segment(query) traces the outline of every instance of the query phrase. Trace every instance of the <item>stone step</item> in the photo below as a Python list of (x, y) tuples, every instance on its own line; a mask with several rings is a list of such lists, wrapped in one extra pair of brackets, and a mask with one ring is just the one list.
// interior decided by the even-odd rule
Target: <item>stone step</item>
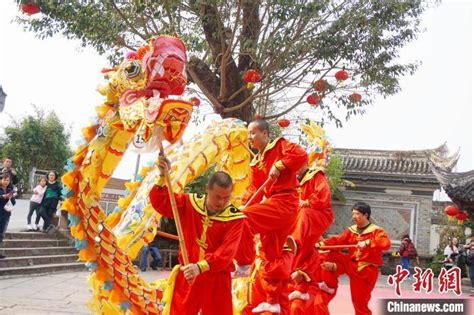
[(45, 247), (55, 247), (68, 246), (72, 244), (68, 240), (50, 239), (6, 239), (3, 243), (3, 248), (22, 248)]
[(10, 267), (0, 268), (0, 277), (5, 277), (23, 275), (35, 275), (66, 271), (74, 271), (72, 270), (82, 271), (86, 270), (84, 262), (75, 262), (73, 263), (46, 264), (40, 265), (29, 266), (17, 267)]
[(60, 263), (72, 263), (77, 262), (78, 257), (77, 254), (66, 254), (64, 255), (55, 255), (33, 256), (9, 257), (0, 260), (0, 268), (13, 267), (17, 267), (32, 266), (48, 264), (53, 263), (57, 264)]
[(59, 247), (41, 247), (19, 248), (6, 248), (0, 249), (0, 253), (8, 257), (36, 256), (60, 255), (73, 254), (77, 254), (77, 250), (71, 246), (61, 246)]
[(23, 231), (21, 232), (6, 232), (4, 239), (4, 240), (11, 239), (52, 239), (54, 240), (60, 238), (58, 234), (54, 233), (49, 234), (41, 232), (29, 232)]

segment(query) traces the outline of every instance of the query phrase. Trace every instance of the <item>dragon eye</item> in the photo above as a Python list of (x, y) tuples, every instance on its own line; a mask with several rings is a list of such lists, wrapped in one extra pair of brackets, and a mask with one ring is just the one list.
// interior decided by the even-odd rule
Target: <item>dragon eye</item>
[(124, 68), (126, 77), (130, 79), (133, 78), (137, 77), (140, 74), (141, 68), (140, 64), (136, 61), (132, 61)]

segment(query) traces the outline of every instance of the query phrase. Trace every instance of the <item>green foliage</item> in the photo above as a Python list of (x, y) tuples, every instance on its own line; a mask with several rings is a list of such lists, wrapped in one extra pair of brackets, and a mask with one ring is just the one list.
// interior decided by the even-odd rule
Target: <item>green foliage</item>
[(343, 165), (342, 159), (338, 153), (334, 153), (330, 156), (328, 164), (326, 167), (325, 172), (330, 188), (332, 197), (341, 201), (345, 203), (345, 198), (342, 193), (338, 188), (342, 183), (344, 174)]
[[(184, 40), (191, 55), (188, 71), (189, 78), (206, 96), (213, 109), (224, 117), (234, 116), (249, 121), (256, 111), (272, 119), (286, 114), (303, 104), (315, 80), (325, 78), (331, 83), (331, 88), (324, 93), (324, 102), (310, 111), (322, 112), (324, 118), (334, 121), (340, 127), (342, 117), (348, 118), (365, 113), (365, 106), (371, 103), (377, 94), (384, 96), (392, 95), (400, 90), (399, 80), (403, 75), (411, 74), (416, 70), (418, 63), (401, 64), (398, 59), (401, 48), (416, 38), (422, 13), (433, 3), (419, 0), (405, 1), (328, 0), (318, 1), (294, 0), (258, 0), (252, 1), (188, 0), (79, 1), (37, 1), (42, 12), (33, 18), (18, 17), (17, 21), (42, 39), (60, 33), (68, 38), (80, 40), (83, 46), (92, 46), (101, 54), (107, 54), (115, 63), (123, 53), (123, 48), (134, 49), (153, 36), (163, 34), (176, 34)], [(252, 90), (247, 90), (241, 76), (248, 69), (258, 69), (262, 74), (262, 82)], [(343, 68), (350, 73), (350, 78), (342, 83), (335, 82), (334, 73)], [(360, 103), (349, 102), (347, 96), (354, 91), (364, 95)]]
[(205, 187), (208, 181), (209, 177), (210, 176), (215, 172), (214, 170), (214, 166), (210, 166), (201, 176), (199, 176), (192, 182), (188, 184), (185, 188), (185, 192), (188, 193), (193, 193), (198, 194), (200, 195), (205, 194)]
[(5, 128), (5, 138), (1, 148), (3, 157), (11, 157), (13, 160), (13, 167), (17, 169), (20, 183), (27, 184), (30, 170), (34, 167), (40, 169), (55, 170), (61, 174), (67, 159), (74, 154), (68, 145), (70, 136), (70, 131), (66, 129), (55, 113), (50, 111), (47, 115), (41, 110), (34, 106), (34, 112), (18, 121), (14, 119), (10, 125)]

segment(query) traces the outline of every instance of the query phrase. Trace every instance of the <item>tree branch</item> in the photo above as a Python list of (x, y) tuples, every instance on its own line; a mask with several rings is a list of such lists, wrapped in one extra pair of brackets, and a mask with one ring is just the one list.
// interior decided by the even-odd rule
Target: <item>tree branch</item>
[(109, 0), (109, 1), (112, 6), (117, 12), (127, 25), (132, 31), (135, 34), (140, 37), (145, 41), (147, 41), (147, 38), (140, 33), (128, 20), (127, 18), (123, 13), (117, 6), (114, 1), (115, 0)]
[(213, 96), (217, 94), (219, 84), (219, 80), (216, 76), (208, 67), (206, 63), (196, 57), (192, 57), (190, 61), (188, 62), (187, 71), (191, 77), (194, 83), (197, 84), (206, 97), (208, 98), (216, 113), (221, 113), (223, 107), (219, 101)]
[[(240, 36), (240, 51), (245, 53), (252, 54), (252, 50), (255, 55), (256, 53), (256, 49), (261, 27), (261, 23), (259, 15), (259, 9), (260, 1), (244, 0), (243, 3), (243, 11), (242, 30)], [(252, 60), (249, 55), (244, 54), (239, 55), (238, 66), (239, 71), (249, 68)]]

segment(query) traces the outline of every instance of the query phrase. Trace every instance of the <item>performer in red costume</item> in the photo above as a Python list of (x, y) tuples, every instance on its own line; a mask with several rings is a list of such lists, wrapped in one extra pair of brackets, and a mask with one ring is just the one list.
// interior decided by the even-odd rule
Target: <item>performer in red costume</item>
[(371, 293), (376, 283), (379, 272), (379, 266), (383, 264), (382, 255), (383, 251), (390, 249), (391, 242), (386, 232), (381, 228), (370, 222), (371, 209), (369, 205), (363, 202), (357, 202), (352, 209), (352, 219), (355, 224), (347, 229), (339, 236), (332, 237), (316, 244), (317, 249), (324, 248), (325, 245), (358, 245), (355, 247), (350, 247), (348, 255), (333, 253), (333, 255), (338, 255), (337, 260), (341, 262), (341, 273), (346, 273), (350, 279), (351, 296), (356, 315), (369, 315), (373, 312), (367, 307), (371, 297)]
[[(243, 237), (248, 238), (259, 232), (261, 241), (261, 258), (264, 263), (272, 265), (272, 262), (280, 260), (285, 242), (292, 230), (296, 219), (299, 200), (297, 190), (296, 172), (307, 163), (307, 154), (301, 147), (281, 137), (270, 142), (269, 133), (269, 124), (263, 120), (255, 120), (248, 125), (250, 145), (259, 151), (251, 164), (251, 183), (243, 199), (245, 203), (264, 183), (269, 178), (273, 179), (264, 188), (262, 193), (257, 196), (252, 200), (252, 204), (246, 206), (242, 211), (246, 215), (250, 233), (243, 232)], [(255, 307), (252, 312), (257, 313), (267, 311), (274, 313), (280, 313), (279, 298), (283, 288), (283, 278), (288, 279), (289, 274), (278, 274), (274, 272), (263, 272), (262, 276), (267, 299)], [(242, 244), (252, 243), (244, 240)], [(250, 296), (250, 301), (254, 300)]]
[(314, 295), (310, 294), (311, 298), (309, 302), (311, 302), (310, 307), (303, 312), (294, 314), (307, 314), (330, 315), (328, 307), (330, 302), (336, 295), (338, 287), (338, 277), (342, 274), (343, 268), (342, 264), (338, 260), (341, 256), (339, 251), (319, 251), (319, 263), (317, 266), (317, 272), (316, 277), (317, 286), (310, 288), (310, 292), (315, 294)]
[[(300, 208), (298, 214), (296, 226), (292, 234), (298, 246), (297, 253), (295, 259), (293, 272), (290, 276), (294, 282), (293, 290), (289, 296), (290, 301), (299, 300), (307, 301), (310, 300), (310, 286), (316, 286), (315, 278), (316, 266), (318, 266), (318, 252), (313, 246), (327, 230), (334, 221), (334, 216), (331, 206), (331, 196), (329, 186), (323, 171), (319, 168), (310, 169), (305, 165), (298, 173), (298, 178), (300, 185)], [(298, 305), (299, 312), (295, 308), (294, 314), (301, 314), (301, 305), (308, 304), (308, 308), (311, 302), (303, 303), (296, 301), (292, 304)]]
[[(175, 194), (188, 255), (191, 263), (182, 267), (176, 279), (171, 305), (171, 315), (195, 315), (199, 313), (205, 315), (232, 315), (231, 273), (234, 269), (233, 260), (241, 238), (244, 215), (235, 207), (229, 203), (232, 193), (233, 185), (231, 177), (225, 172), (216, 172), (209, 179), (206, 189), (207, 195), (200, 196), (193, 194)], [(150, 193), (150, 200), (156, 211), (167, 217), (173, 217), (169, 195), (163, 179), (161, 177)], [(160, 156), (159, 161), (160, 169), (169, 168), (169, 161)], [(180, 254), (179, 260), (183, 261)]]

